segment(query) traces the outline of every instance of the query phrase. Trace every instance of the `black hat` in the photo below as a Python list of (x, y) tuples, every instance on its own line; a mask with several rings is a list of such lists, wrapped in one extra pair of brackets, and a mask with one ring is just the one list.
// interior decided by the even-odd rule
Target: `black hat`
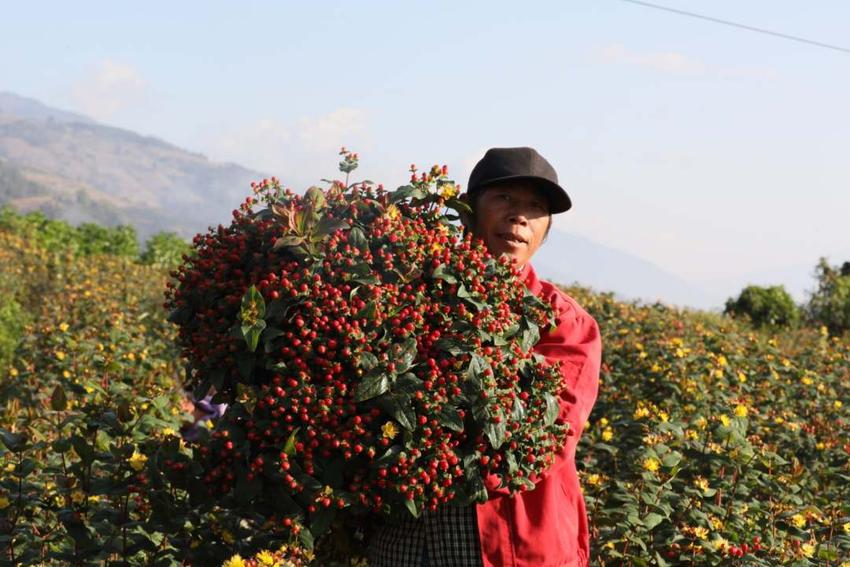
[(558, 183), (557, 173), (548, 161), (532, 148), (526, 147), (514, 148), (491, 148), (476, 165), (471, 172), (467, 189), (468, 194), (472, 195), (491, 185), (512, 180), (527, 180), (532, 181), (541, 188), (549, 201), (551, 214), (564, 212), (571, 208), (571, 201), (565, 190)]

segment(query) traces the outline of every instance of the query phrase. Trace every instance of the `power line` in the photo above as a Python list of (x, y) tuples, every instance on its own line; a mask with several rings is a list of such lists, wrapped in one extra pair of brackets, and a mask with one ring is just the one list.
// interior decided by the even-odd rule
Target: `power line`
[(620, 0), (620, 1), (686, 16), (747, 30), (820, 47), (843, 52), (850, 53), (850, 48), (843, 47), (778, 32), (725, 20), (665, 6), (639, 0)]

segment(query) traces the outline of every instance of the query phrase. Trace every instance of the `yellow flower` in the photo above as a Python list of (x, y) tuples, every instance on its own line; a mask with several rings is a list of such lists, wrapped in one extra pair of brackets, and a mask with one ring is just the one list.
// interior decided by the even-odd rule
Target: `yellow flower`
[(709, 534), (709, 530), (704, 527), (695, 527), (693, 530), (694, 536), (700, 539), (706, 540)]
[(655, 458), (649, 457), (644, 460), (642, 465), (644, 469), (651, 472), (655, 472), (659, 469), (660, 465), (659, 461)]
[(7, 508), (10, 504), (10, 501), (6, 495), (0, 495), (0, 510)]
[(13, 367), (12, 366), (9, 370), (9, 374), (11, 377), (15, 377), (19, 375), (19, 373), (17, 369)]
[(76, 504), (80, 504), (84, 502), (86, 498), (85, 494), (80, 490), (74, 490), (71, 494), (71, 500)]
[(395, 220), (400, 217), (400, 212), (398, 208), (394, 205), (390, 205), (386, 210), (386, 215), (390, 220)]
[(611, 440), (614, 436), (613, 431), (610, 427), (606, 427), (603, 431), (601, 435), (603, 441), (607, 442)]
[(453, 197), (458, 194), (458, 189), (456, 185), (452, 183), (447, 183), (440, 188), (439, 195), (445, 199), (449, 199)]
[(796, 513), (791, 518), (791, 523), (798, 528), (803, 528), (806, 524), (806, 518), (802, 514)]
[(722, 537), (717, 537), (716, 539), (712, 540), (711, 544), (715, 551), (719, 551), (725, 549), (728, 544), (728, 540)]
[(64, 333), (65, 332), (68, 330), (69, 326), (67, 323), (64, 322), (59, 325), (59, 327), (60, 331)]
[(70, 371), (66, 370), (64, 370), (62, 374), (65, 379), (67, 379), (71, 378), (72, 375)]
[(801, 546), (801, 552), (805, 557), (810, 558), (814, 555), (816, 548), (815, 544), (810, 543), (806, 543)]
[(706, 418), (702, 416), (700, 416), (700, 417), (696, 419), (694, 423), (699, 429), (703, 429), (707, 426), (708, 422)]
[(689, 440), (694, 441), (698, 439), (698, 433), (693, 430), (689, 429), (685, 431), (685, 438)]
[(658, 413), (658, 415), (659, 419), (663, 422), (668, 422), (669, 420), (669, 414), (666, 412), (662, 410), (661, 409)]
[(601, 482), (601, 477), (599, 474), (593, 473), (589, 475), (588, 475), (586, 479), (586, 483), (591, 486), (597, 486), (602, 483)]
[(703, 492), (709, 489), (709, 484), (708, 480), (702, 477), (697, 477), (694, 482), (695, 486), (703, 491)]
[(609, 424), (609, 420), (605, 417), (601, 417), (599, 421), (600, 426), (603, 427), (607, 426)]
[(741, 383), (745, 383), (747, 381), (747, 377), (745, 373), (741, 371), (738, 371), (737, 375), (738, 379)]
[(266, 550), (261, 550), (255, 557), (258, 562), (262, 565), (272, 567), (279, 563), (278, 562), (275, 557), (270, 551)]
[(246, 567), (246, 564), (242, 557), (238, 554), (236, 554), (222, 564), (222, 567)]
[(145, 464), (148, 459), (146, 455), (139, 453), (135, 449), (133, 455), (129, 458), (129, 463), (132, 468), (137, 471), (141, 471)]
[(131, 361), (134, 361), (135, 359), (135, 354), (131, 352), (126, 354), (126, 358)]
[(724, 355), (720, 355), (717, 359), (718, 364), (722, 367), (724, 367), (728, 366), (728, 361)]
[(382, 433), (384, 438), (391, 439), (395, 438), (398, 435), (399, 431), (397, 427), (394, 422), (388, 420), (382, 427)]
[(833, 403), (834, 408), (836, 409), (840, 409), (843, 405), (842, 401), (838, 400), (835, 400)]
[(178, 434), (177, 433), (173, 428), (167, 427), (160, 432), (165, 436), (175, 436)]
[(746, 405), (742, 404), (739, 404), (735, 406), (734, 412), (737, 417), (746, 417), (748, 414), (748, 409)]
[(633, 419), (640, 419), (648, 417), (651, 414), (648, 408), (641, 406), (639, 406), (635, 411), (633, 415)]
[(729, 426), (731, 422), (730, 418), (727, 415), (723, 414), (719, 416), (719, 420), (720, 420), (723, 426)]
[(65, 359), (66, 355), (63, 351), (56, 351), (55, 354), (56, 358), (61, 361), (62, 361)]

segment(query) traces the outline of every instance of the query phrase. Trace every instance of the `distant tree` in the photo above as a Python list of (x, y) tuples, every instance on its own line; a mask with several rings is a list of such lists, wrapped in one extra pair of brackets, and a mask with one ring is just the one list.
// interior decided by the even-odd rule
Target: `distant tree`
[(756, 327), (771, 326), (789, 326), (794, 325), (799, 321), (800, 311), (793, 299), (783, 286), (774, 286), (766, 287), (751, 285), (743, 289), (737, 299), (730, 298), (726, 303), (724, 313), (736, 317), (747, 316)]
[(850, 262), (845, 262), (840, 268), (832, 267), (825, 258), (821, 258), (815, 269), (815, 277), (817, 281), (817, 289), (811, 294), (808, 305), (808, 315), (813, 323), (825, 326), (834, 334), (840, 334), (850, 329)]
[(141, 257), (141, 261), (146, 264), (164, 267), (171, 267), (176, 266), (181, 262), (183, 254), (189, 252), (190, 248), (190, 244), (173, 232), (159, 232), (149, 238), (146, 244), (145, 250)]

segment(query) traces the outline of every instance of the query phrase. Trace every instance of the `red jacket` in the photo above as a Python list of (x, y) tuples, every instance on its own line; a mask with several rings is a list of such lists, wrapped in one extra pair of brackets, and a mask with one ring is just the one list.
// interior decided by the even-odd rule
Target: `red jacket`
[(589, 534), (585, 505), (579, 484), (575, 463), (576, 447), (585, 423), (596, 400), (601, 359), (601, 339), (596, 321), (572, 299), (550, 283), (539, 280), (532, 267), (528, 264), (523, 271), (526, 286), (532, 293), (552, 304), (557, 317), (557, 325), (554, 331), (544, 332), (534, 350), (550, 361), (560, 361), (566, 392), (560, 399), (560, 418), (571, 425), (565, 446), (550, 469), (537, 480), (535, 489), (512, 496), (504, 489), (495, 490), (499, 479), (492, 477), (487, 479), (490, 500), (477, 506), (478, 524), (484, 567), (585, 567), (589, 560)]

